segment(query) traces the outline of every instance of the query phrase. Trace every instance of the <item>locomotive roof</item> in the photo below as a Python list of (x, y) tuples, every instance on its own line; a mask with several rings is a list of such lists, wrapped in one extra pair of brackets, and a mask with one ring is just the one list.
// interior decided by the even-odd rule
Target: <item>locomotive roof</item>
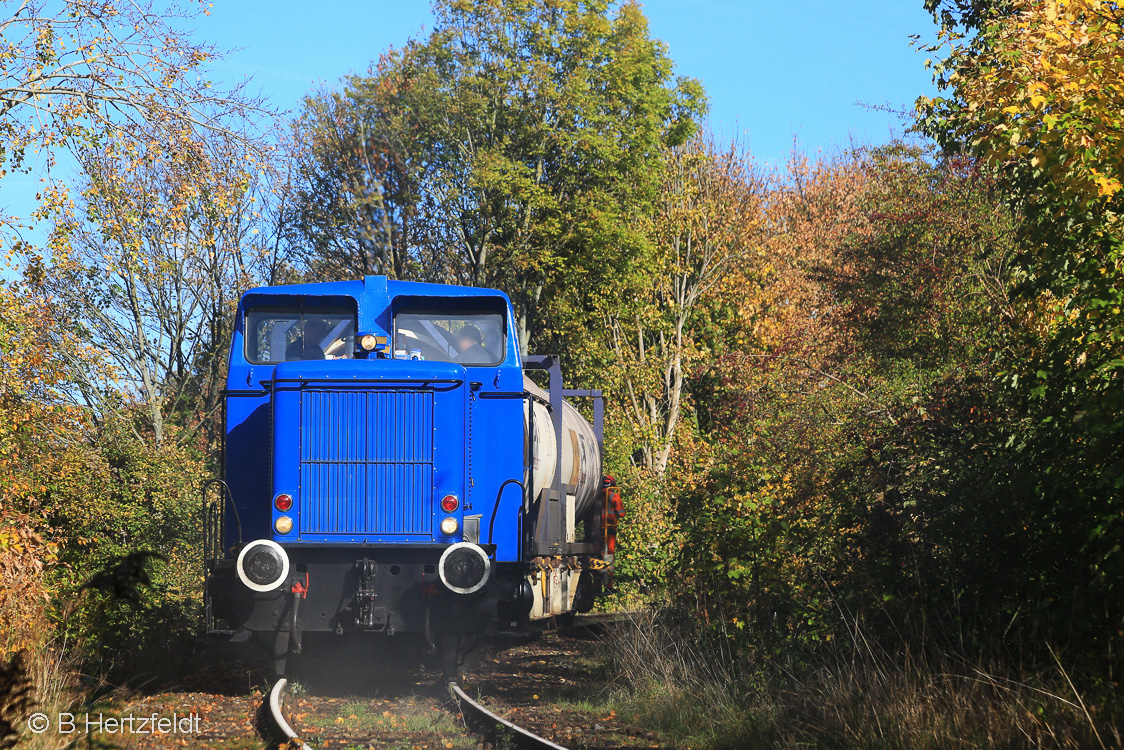
[(364, 297), (388, 299), (400, 296), (421, 297), (498, 297), (508, 301), (507, 295), (499, 290), (489, 288), (439, 284), (422, 282), (392, 280), (385, 276), (367, 276), (360, 280), (324, 282), (251, 288), (243, 294), (243, 299), (250, 298), (260, 299), (267, 296), (304, 297), (314, 296), (329, 297), (348, 297), (358, 300)]

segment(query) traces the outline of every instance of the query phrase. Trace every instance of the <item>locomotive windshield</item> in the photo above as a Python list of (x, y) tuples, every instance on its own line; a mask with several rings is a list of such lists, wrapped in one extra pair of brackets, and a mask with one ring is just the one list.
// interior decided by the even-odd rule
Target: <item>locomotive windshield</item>
[(501, 312), (460, 310), (454, 312), (400, 311), (394, 317), (394, 357), (453, 362), (467, 366), (490, 366), (499, 364), (504, 360), (506, 347), (504, 316)]
[(348, 359), (352, 357), (354, 346), (355, 314), (343, 308), (313, 307), (292, 308), (264, 306), (247, 309), (245, 316), (245, 356), (248, 361), (255, 364), (273, 364), (287, 361), (337, 359)]

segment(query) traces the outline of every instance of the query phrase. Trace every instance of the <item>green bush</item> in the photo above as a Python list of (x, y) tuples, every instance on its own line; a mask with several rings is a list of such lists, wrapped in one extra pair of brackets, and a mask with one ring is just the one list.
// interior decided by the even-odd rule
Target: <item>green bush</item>
[(123, 419), (105, 426), (92, 442), (61, 456), (46, 479), (49, 516), (60, 543), (59, 565), (54, 575), (59, 625), (96, 666), (129, 675), (149, 670), (154, 662), (169, 668), (168, 654), (188, 655), (201, 626), (202, 570), (199, 489), (207, 473), (203, 452), (193, 446), (176, 444), (175, 434), (158, 448), (139, 437)]

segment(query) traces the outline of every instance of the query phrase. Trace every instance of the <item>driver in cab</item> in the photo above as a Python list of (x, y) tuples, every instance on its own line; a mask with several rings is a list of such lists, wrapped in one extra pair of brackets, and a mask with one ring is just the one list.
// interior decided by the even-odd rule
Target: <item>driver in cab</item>
[(466, 324), (457, 331), (456, 347), (459, 353), (455, 358), (456, 363), (467, 364), (487, 364), (492, 362), (493, 358), (482, 345), (483, 339), (481, 332), (475, 325)]
[(325, 320), (318, 318), (309, 318), (305, 324), (303, 334), (299, 336), (289, 344), (286, 350), (286, 361), (337, 359), (344, 358), (337, 353), (339, 340), (330, 342), (324, 347), (325, 340), (331, 331), (331, 325)]

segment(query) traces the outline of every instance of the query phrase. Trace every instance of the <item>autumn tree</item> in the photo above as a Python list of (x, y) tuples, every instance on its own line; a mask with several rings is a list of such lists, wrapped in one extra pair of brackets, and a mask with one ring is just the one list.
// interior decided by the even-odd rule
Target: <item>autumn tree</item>
[(683, 409), (687, 375), (706, 343), (696, 337), (702, 308), (733, 274), (752, 285), (757, 272), (763, 217), (764, 181), (737, 143), (721, 151), (709, 136), (697, 136), (668, 153), (652, 228), (653, 277), (632, 295), (619, 299), (606, 313), (624, 411), (635, 431), (639, 465), (659, 475), (666, 469)]
[(1009, 343), (1019, 355), (1003, 378), (1026, 422), (1008, 438), (1019, 450), (1027, 530), (1040, 553), (1059, 562), (1033, 576), (1041, 607), (1038, 627), (1061, 641), (1076, 637), (1063, 623), (1081, 620), (1079, 651), (1111, 671), (1118, 649), (1119, 585), (1124, 568), (1119, 552), (1124, 541), (1124, 398), (1120, 387), (1124, 372), (1124, 249), (1119, 220), (1124, 198), (1124, 127), (1119, 116), (1124, 98), (1124, 70), (1120, 63), (1122, 15), (1117, 3), (1098, 0), (1017, 0), (1005, 3), (982, 2), (968, 9), (955, 4), (943, 5), (937, 81), (943, 96), (919, 101), (924, 127), (948, 149), (976, 153), (1007, 185), (1010, 204), (1025, 217), (1020, 234), (1022, 248), (1012, 263), (1018, 315), (1025, 322), (1023, 336)]
[(246, 114), (263, 112), (260, 103), (242, 95), (241, 90), (219, 91), (206, 80), (207, 66), (217, 55), (215, 48), (196, 42), (189, 25), (207, 11), (203, 3), (52, 0), (22, 0), (6, 4), (0, 19), (0, 178), (11, 172), (38, 172), (47, 183), (37, 191), (38, 206), (32, 217), (0, 216), (0, 227), (6, 234), (39, 221), (67, 215), (71, 207), (68, 188), (52, 169), (60, 153), (66, 152), (82, 165), (85, 155), (98, 152), (108, 138), (191, 158), (209, 142), (199, 136), (207, 132), (242, 139), (246, 132), (239, 123)]
[(1124, 168), (1124, 125), (1117, 116), (1124, 105), (1124, 71), (1119, 67), (1124, 11), (1107, 0), (1023, 0), (995, 7), (985, 20), (977, 21), (979, 32), (969, 37), (950, 17), (943, 27), (936, 50), (946, 54), (938, 73), (938, 85), (947, 91), (949, 98), (921, 99), (923, 109), (935, 131), (946, 144), (955, 141), (977, 152), (989, 166), (1005, 166), (1067, 195), (1078, 204), (1092, 205), (1119, 192)]
[(276, 175), (256, 169), (238, 140), (210, 136), (209, 156), (186, 170), (179, 159), (126, 142), (113, 141), (99, 154), (85, 154), (87, 169), (79, 201), (86, 220), (56, 225), (56, 233), (64, 233), (71, 253), (44, 271), (49, 285), (64, 308), (59, 332), (103, 353), (108, 368), (93, 369), (83, 362), (70, 362), (69, 374), (84, 405), (103, 420), (132, 403), (142, 404), (147, 417), (138, 437), (150, 434), (157, 446), (164, 440), (170, 418), (182, 427), (210, 429), (222, 401), (228, 345), (233, 331), (233, 312), (242, 290), (277, 278), (279, 264), (277, 226), (268, 210), (275, 200)]
[[(917, 149), (895, 143), (813, 164), (796, 158), (782, 183), (769, 193), (759, 264), (764, 281), (743, 285), (743, 344), (696, 369), (690, 388), (700, 411), (694, 449), (674, 456), (668, 472), (682, 488), (677, 519), (683, 537), (671, 582), (678, 599), (721, 635), (754, 649), (781, 650), (838, 636), (840, 610), (863, 621), (873, 634), (886, 620), (902, 628), (913, 617), (942, 617), (951, 595), (971, 596), (976, 620), (958, 624), (985, 629), (1010, 620), (1012, 599), (997, 596), (999, 575), (1018, 576), (1019, 565), (990, 566), (1013, 552), (1012, 547), (988, 543), (1014, 533), (1009, 493), (998, 488), (1007, 475), (1000, 445), (979, 446), (1005, 414), (987, 380), (1003, 365), (999, 350), (1013, 320), (997, 325), (992, 316), (1006, 305), (1005, 287), (993, 284), (1012, 252), (1012, 222), (999, 197), (999, 186), (967, 159), (936, 159)], [(989, 560), (979, 576), (974, 558)]]
[(57, 547), (50, 538), (40, 497), (44, 478), (40, 470), (53, 453), (65, 450), (82, 430), (82, 416), (69, 409), (61, 391), (65, 386), (65, 372), (48, 340), (41, 333), (54, 327), (52, 302), (33, 286), (5, 283), (0, 286), (0, 655), (39, 644), (50, 598), (46, 572), (56, 558)]
[[(651, 248), (647, 232), (666, 146), (680, 144), (694, 129), (694, 118), (703, 108), (701, 87), (694, 81), (674, 78), (664, 45), (651, 39), (639, 4), (594, 1), (496, 3), (480, 1), (438, 3), (433, 33), (383, 57), (366, 80), (350, 79), (342, 96), (311, 99), (306, 110), (313, 148), (319, 133), (345, 148), (325, 150), (316, 160), (341, 160), (351, 175), (363, 174), (364, 183), (340, 173), (328, 195), (346, 194), (340, 209), (353, 212), (362, 200), (391, 224), (363, 229), (356, 215), (342, 217), (347, 237), (401, 237), (420, 262), (415, 273), (429, 280), (504, 288), (513, 299), (523, 349), (533, 334), (580, 319), (591, 327), (601, 312), (615, 285), (635, 281)], [(357, 192), (346, 184), (369, 184)]]
[(415, 260), (417, 251), (411, 247), (411, 218), (419, 198), (415, 190), (419, 180), (411, 133), (401, 121), (401, 105), (388, 97), (389, 81), (379, 77), (349, 76), (339, 91), (326, 90), (306, 98), (300, 115), (293, 124), (295, 147), (293, 151), (293, 199), (287, 215), (287, 223), (302, 262), (315, 278), (346, 278), (376, 274), (408, 279), (422, 272)]
[(1082, 382), (1078, 389), (1100, 399), (1114, 392), (1124, 366), (1124, 326), (1118, 311), (1124, 303), (1120, 274), (1122, 246), (1118, 218), (1121, 208), (1121, 181), (1124, 177), (1124, 125), (1119, 118), (1124, 99), (1124, 70), (1120, 65), (1122, 14), (1116, 3), (1099, 0), (1021, 0), (1008, 4), (984, 4), (972, 14), (946, 9), (938, 51), (944, 54), (936, 81), (947, 96), (919, 101), (925, 128), (949, 149), (966, 149), (980, 156), (986, 164), (1011, 182), (1013, 203), (1030, 218), (1024, 230), (1027, 251), (1018, 258), (1024, 312), (1045, 334), (1044, 358), (1024, 380), (1056, 395), (1072, 390), (1071, 376)]
[[(84, 316), (101, 323), (82, 330), (87, 332), (126, 327), (125, 321), (134, 320), (132, 337), (125, 340), (100, 339), (111, 359), (128, 358), (122, 352), (140, 349), (123, 370), (153, 407), (153, 423), (158, 437), (162, 433), (154, 395), (159, 389), (146, 369), (148, 339), (135, 324), (141, 287), (129, 273), (122, 284), (106, 283), (115, 273), (100, 278), (94, 268), (114, 254), (89, 252), (91, 234), (118, 235), (131, 223), (134, 229), (161, 209), (136, 197), (143, 192), (148, 200), (169, 199), (163, 210), (184, 213), (185, 195), (193, 192), (224, 212), (231, 196), (208, 184), (237, 151), (245, 176), (264, 169), (270, 155), (248, 120), (267, 113), (238, 89), (218, 91), (206, 79), (207, 65), (217, 57), (215, 48), (195, 42), (190, 25), (207, 12), (202, 4), (27, 0), (7, 5), (11, 14), (0, 20), (0, 66), (5, 74), (0, 89), (0, 130), (4, 171), (41, 171), (47, 184), (39, 190), (39, 206), (31, 217), (3, 219), (4, 227), (16, 230), (29, 221), (49, 219), (53, 224), (47, 251), (21, 244), (17, 262), (53, 283), (67, 303), (65, 319)], [(183, 296), (199, 288), (200, 278), (184, 278), (166, 283), (149, 301), (167, 308), (186, 307), (188, 319), (200, 310)], [(60, 152), (67, 152), (84, 175), (84, 195), (78, 196), (51, 171)], [(79, 295), (79, 289), (100, 283), (104, 294), (132, 297), (134, 304), (118, 306), (104, 296)], [(197, 345), (178, 322), (163, 334), (185, 350)], [(103, 380), (105, 373), (74, 367), (79, 382)], [(182, 382), (185, 377), (184, 355), (177, 354), (170, 365)], [(80, 388), (88, 402), (106, 390), (101, 386)], [(137, 256), (145, 243), (134, 235), (128, 250)], [(164, 255), (146, 261), (167, 275)], [(211, 257), (212, 279), (218, 273), (226, 259)], [(133, 214), (123, 204), (123, 194), (133, 190)], [(160, 241), (178, 239), (150, 234), (150, 250)], [(83, 223), (86, 219), (104, 222), (98, 231)], [(209, 250), (202, 245), (191, 250), (204, 256)], [(89, 212), (75, 212), (76, 200)], [(211, 355), (216, 363), (222, 360), (216, 348)], [(77, 240), (79, 258), (71, 259)]]

